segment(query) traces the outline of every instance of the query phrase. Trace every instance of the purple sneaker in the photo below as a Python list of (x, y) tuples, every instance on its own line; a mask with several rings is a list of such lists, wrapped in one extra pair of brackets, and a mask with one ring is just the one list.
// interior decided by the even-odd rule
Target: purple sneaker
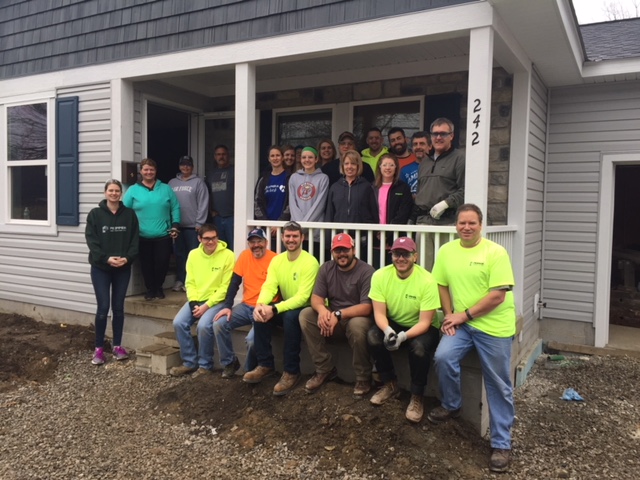
[(125, 360), (129, 358), (128, 354), (125, 348), (121, 346), (115, 346), (112, 351), (114, 358), (118, 361)]
[(100, 347), (95, 349), (94, 355), (91, 362), (94, 365), (101, 365), (105, 363), (104, 350)]

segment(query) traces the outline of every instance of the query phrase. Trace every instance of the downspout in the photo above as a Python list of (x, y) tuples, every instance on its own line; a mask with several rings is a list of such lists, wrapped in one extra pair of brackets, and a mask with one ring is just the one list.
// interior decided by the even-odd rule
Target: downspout
[(542, 308), (546, 307), (546, 303), (544, 300), (544, 289), (546, 245), (546, 216), (547, 198), (546, 198), (548, 178), (549, 139), (550, 121), (551, 99), (550, 89), (547, 87), (547, 113), (546, 118), (545, 141), (544, 164), (543, 199), (542, 220), (542, 239), (540, 279), (540, 298), (537, 305), (538, 313), (538, 318), (540, 321), (543, 317), (543, 313)]

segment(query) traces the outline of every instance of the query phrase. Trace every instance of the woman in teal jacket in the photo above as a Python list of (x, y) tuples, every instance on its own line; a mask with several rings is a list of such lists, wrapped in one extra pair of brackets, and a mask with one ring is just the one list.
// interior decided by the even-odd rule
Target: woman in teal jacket
[(168, 269), (170, 256), (173, 248), (173, 240), (179, 235), (180, 213), (179, 203), (171, 187), (156, 178), (157, 165), (152, 159), (146, 158), (140, 164), (141, 181), (128, 188), (124, 196), (123, 202), (125, 206), (133, 209), (137, 215), (140, 225), (140, 256), (141, 268), (146, 290), (145, 299), (165, 298), (163, 286)]
[(121, 345), (124, 321), (124, 299), (129, 282), (132, 263), (138, 255), (139, 239), (139, 226), (137, 217), (133, 210), (125, 207), (120, 200), (122, 195), (122, 184), (117, 180), (108, 180), (105, 185), (105, 199), (101, 201), (98, 207), (91, 210), (87, 217), (85, 233), (86, 241), (89, 248), (89, 262), (91, 266), (91, 278), (96, 297), (97, 307), (95, 322), (96, 337), (95, 350), (92, 363), (99, 366), (105, 362), (104, 351), (104, 341), (110, 304), (112, 309), (113, 355), (116, 360), (128, 359), (127, 351)]

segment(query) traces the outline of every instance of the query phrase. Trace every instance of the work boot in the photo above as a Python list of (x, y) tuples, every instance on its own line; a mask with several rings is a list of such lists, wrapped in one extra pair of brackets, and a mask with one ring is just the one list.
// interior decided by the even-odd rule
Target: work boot
[(195, 379), (196, 378), (203, 376), (207, 376), (212, 374), (212, 371), (209, 369), (205, 369), (207, 368), (200, 367), (190, 376)]
[(258, 366), (253, 370), (244, 374), (243, 378), (243, 382), (252, 384), (259, 383), (265, 378), (273, 373), (274, 369), (270, 367)]
[(428, 419), (431, 423), (436, 424), (440, 424), (445, 422), (452, 418), (458, 418), (461, 413), (461, 409), (457, 409), (452, 411), (446, 410), (443, 406), (439, 406), (434, 409), (430, 411), (428, 415)]
[(505, 472), (508, 470), (510, 461), (510, 450), (506, 449), (493, 448), (492, 451), (489, 464), (489, 467), (492, 472)]
[(189, 367), (182, 365), (180, 366), (172, 367), (169, 372), (171, 376), (176, 376), (174, 377), (181, 376), (191, 374), (197, 370), (197, 367)]
[(397, 386), (397, 381), (393, 380), (385, 384), (371, 397), (370, 402), (374, 405), (378, 406), (382, 405), (391, 398), (395, 397), (399, 394), (399, 390)]
[(361, 398), (368, 394), (371, 390), (371, 380), (367, 381), (356, 381), (353, 392), (353, 396), (357, 399)]
[(229, 379), (234, 377), (236, 372), (238, 371), (240, 367), (240, 363), (236, 356), (234, 359), (232, 363), (228, 365), (224, 366), (224, 368), (222, 374), (222, 378), (225, 379)]
[(320, 373), (316, 372), (305, 384), (305, 389), (307, 393), (312, 393), (318, 390), (323, 384), (336, 378), (337, 376), (337, 370), (334, 366), (329, 372), (324, 373)]
[(422, 419), (424, 411), (423, 402), (423, 395), (418, 395), (412, 394), (409, 405), (408, 406), (405, 415), (408, 420), (413, 423), (419, 423)]
[(300, 378), (300, 374), (292, 374), (285, 371), (278, 382), (275, 386), (273, 391), (273, 395), (277, 396), (281, 396), (285, 395), (291, 391), (295, 387), (298, 382)]

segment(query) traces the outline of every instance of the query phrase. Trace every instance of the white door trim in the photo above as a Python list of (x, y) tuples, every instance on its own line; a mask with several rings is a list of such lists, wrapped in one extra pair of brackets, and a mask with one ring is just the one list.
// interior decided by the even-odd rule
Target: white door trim
[(640, 164), (640, 152), (626, 152), (620, 153), (602, 154), (600, 191), (599, 196), (599, 217), (597, 232), (595, 301), (594, 315), (595, 337), (595, 347), (604, 348), (609, 342), (610, 288), (612, 244), (613, 234), (613, 223), (615, 188), (615, 166), (622, 164)]

